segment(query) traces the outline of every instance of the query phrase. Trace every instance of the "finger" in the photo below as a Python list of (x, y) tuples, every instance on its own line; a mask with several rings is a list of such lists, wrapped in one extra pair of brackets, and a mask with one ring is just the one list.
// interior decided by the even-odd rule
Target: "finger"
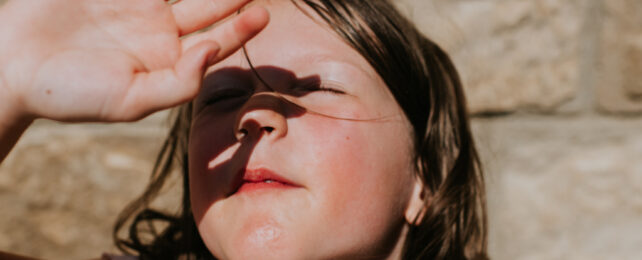
[(173, 68), (150, 72), (143, 72), (136, 74), (128, 93), (120, 107), (121, 109), (117, 114), (121, 115), (125, 118), (116, 119), (122, 121), (137, 120), (151, 113), (185, 103), (191, 100), (197, 95), (200, 88), (202, 77), (209, 59), (216, 56), (220, 49), (217, 43), (210, 41), (203, 41), (184, 53)]
[(172, 11), (176, 22), (179, 29), (180, 35), (185, 35), (204, 28), (230, 15), (246, 4), (250, 0), (182, 0), (177, 3), (172, 5)]
[(224, 23), (209, 31), (188, 37), (182, 40), (183, 51), (188, 50), (202, 41), (212, 40), (217, 42), (220, 45), (221, 49), (211, 63), (217, 62), (232, 54), (242, 46), (249, 40), (260, 32), (267, 24), (269, 20), (269, 14), (263, 7), (252, 7), (231, 20)]

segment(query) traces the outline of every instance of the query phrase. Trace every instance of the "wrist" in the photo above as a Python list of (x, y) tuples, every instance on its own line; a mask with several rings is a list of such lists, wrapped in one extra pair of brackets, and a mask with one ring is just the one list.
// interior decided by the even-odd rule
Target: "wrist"
[(17, 142), (26, 129), (30, 126), (34, 119), (19, 112), (16, 105), (16, 100), (13, 100), (12, 96), (8, 94), (6, 83), (3, 78), (0, 70), (0, 163), (1, 163)]
[(25, 113), (23, 113), (20, 105), (21, 103), (20, 98), (12, 92), (10, 88), (9, 88), (1, 70), (0, 71), (0, 138), (3, 138), (3, 134), (7, 135), (7, 131), (15, 132), (18, 131), (22, 132), (36, 119), (30, 116)]
[[(16, 61), (20, 60), (20, 57), (13, 56), (17, 53), (15, 42), (17, 41), (14, 26), (12, 26), (10, 14), (11, 10), (7, 10), (9, 3), (0, 6), (0, 35), (9, 36), (0, 38), (0, 132), (8, 127), (24, 125), (28, 125), (36, 118), (30, 118), (24, 109), (23, 97), (21, 91), (22, 85), (19, 77), (26, 74), (16, 69), (21, 67), (16, 65)], [(20, 75), (16, 79), (15, 75)]]

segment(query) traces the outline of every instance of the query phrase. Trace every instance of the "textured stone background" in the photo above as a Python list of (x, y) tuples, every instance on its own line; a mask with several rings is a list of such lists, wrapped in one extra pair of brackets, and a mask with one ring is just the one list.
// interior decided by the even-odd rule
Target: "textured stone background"
[[(498, 260), (529, 259), (642, 259), (642, 122), (642, 1), (638, 0), (405, 0), (398, 3), (426, 33), (450, 51), (465, 80), (471, 109), (475, 115), (473, 126), (486, 168), (489, 189), (490, 251), (492, 258)], [(48, 121), (37, 122), (27, 133), (0, 168), (0, 249), (52, 259), (86, 259), (112, 248), (109, 234), (116, 215), (126, 202), (141, 192), (156, 153), (165, 134), (164, 114), (159, 114), (135, 124), (101, 125), (62, 125)]]

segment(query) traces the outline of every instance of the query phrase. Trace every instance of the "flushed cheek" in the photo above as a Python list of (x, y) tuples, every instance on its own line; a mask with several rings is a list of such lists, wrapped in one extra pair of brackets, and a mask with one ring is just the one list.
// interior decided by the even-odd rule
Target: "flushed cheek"
[[(340, 201), (334, 205), (344, 205), (353, 204), (344, 208), (339, 208), (340, 212), (350, 208), (357, 210), (362, 210), (366, 207), (375, 203), (385, 203), (388, 194), (394, 187), (394, 183), (390, 183), (391, 177), (398, 178), (402, 176), (389, 176), (398, 174), (400, 169), (396, 173), (394, 167), (387, 163), (393, 158), (381, 156), (376, 152), (378, 146), (372, 143), (376, 140), (370, 140), (358, 135), (346, 135), (333, 147), (327, 147), (323, 161), (328, 162), (320, 169), (324, 169), (324, 180), (322, 185), (326, 190), (323, 192), (334, 201)], [(331, 145), (325, 144), (326, 147)]]
[(364, 130), (358, 123), (321, 117), (317, 117), (308, 120), (302, 124), (301, 136), (296, 139), (305, 140), (303, 149), (307, 158), (301, 158), (301, 161), (310, 164), (307, 170), (311, 172), (309, 178), (316, 180), (312, 188), (319, 187), (331, 186), (329, 182), (336, 182), (335, 178), (340, 178), (342, 183), (347, 185), (351, 185), (359, 183), (360, 179), (358, 175), (352, 174), (355, 169), (359, 169), (364, 157), (363, 151), (369, 149), (369, 145), (359, 133)]
[(409, 185), (407, 179), (407, 161), (404, 153), (406, 144), (394, 128), (382, 123), (373, 122), (327, 121), (308, 124), (317, 130), (310, 133), (317, 133), (307, 147), (314, 149), (313, 158), (316, 162), (314, 176), (317, 180), (313, 188), (320, 199), (320, 219), (326, 222), (324, 226), (332, 227), (325, 230), (332, 230), (330, 236), (339, 236), (338, 240), (345, 244), (355, 244), (351, 239), (363, 240), (380, 238), (404, 218), (398, 202), (405, 195), (399, 192)]

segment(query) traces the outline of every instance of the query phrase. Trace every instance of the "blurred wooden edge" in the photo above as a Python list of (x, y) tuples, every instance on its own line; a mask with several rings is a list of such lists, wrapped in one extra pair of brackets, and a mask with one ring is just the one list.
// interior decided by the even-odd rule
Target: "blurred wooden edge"
[[(23, 256), (21, 256), (0, 251), (0, 260), (43, 260), (41, 259)], [(104, 258), (95, 258), (93, 259), (89, 259), (92, 260), (100, 260)]]
[(33, 258), (29, 257), (16, 255), (0, 251), (0, 260), (38, 260), (37, 258)]

